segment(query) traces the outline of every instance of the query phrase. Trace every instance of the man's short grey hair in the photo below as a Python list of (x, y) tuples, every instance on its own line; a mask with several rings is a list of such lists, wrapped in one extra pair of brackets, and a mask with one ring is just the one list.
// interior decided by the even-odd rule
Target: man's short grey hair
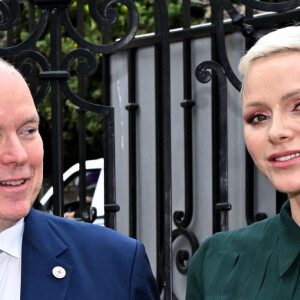
[(11, 68), (15, 69), (14, 65), (13, 65), (7, 61), (1, 58), (0, 59), (0, 65), (1, 63), (9, 67), (13, 67)]

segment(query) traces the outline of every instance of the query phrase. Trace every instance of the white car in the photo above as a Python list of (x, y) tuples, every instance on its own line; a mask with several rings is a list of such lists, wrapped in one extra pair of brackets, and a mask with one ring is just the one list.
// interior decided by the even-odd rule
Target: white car
[[(104, 158), (99, 158), (101, 159), (89, 160), (86, 161), (86, 189), (87, 203), (91, 205), (91, 207), (96, 208), (97, 214), (94, 224), (104, 225)], [(70, 167), (63, 175), (64, 189), (64, 208), (65, 212), (75, 211), (79, 206), (79, 162)], [(53, 205), (52, 201), (53, 191), (53, 187), (50, 187), (49, 189), (40, 200), (41, 209), (48, 212), (52, 213)], [(75, 218), (76, 220), (76, 213)]]

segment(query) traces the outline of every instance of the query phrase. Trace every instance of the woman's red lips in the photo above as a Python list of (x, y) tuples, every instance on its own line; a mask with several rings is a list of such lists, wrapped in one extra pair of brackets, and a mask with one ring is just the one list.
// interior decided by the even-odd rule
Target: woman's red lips
[(287, 151), (279, 153), (276, 153), (269, 156), (268, 160), (271, 161), (279, 161), (277, 162), (283, 161), (287, 161), (289, 160), (300, 156), (300, 150), (296, 151)]

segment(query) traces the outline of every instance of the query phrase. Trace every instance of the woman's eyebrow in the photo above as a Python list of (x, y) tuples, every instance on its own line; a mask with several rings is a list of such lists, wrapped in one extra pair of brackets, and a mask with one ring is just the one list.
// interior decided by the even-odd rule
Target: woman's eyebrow
[(244, 106), (245, 108), (252, 107), (259, 107), (264, 105), (263, 102), (255, 101), (256, 102), (252, 102), (248, 103)]
[[(297, 89), (297, 90), (289, 92), (283, 95), (280, 99), (282, 100), (286, 100), (294, 96), (299, 95), (300, 95), (300, 89)], [(245, 108), (252, 107), (256, 107), (263, 106), (263, 102), (255, 101), (256, 102), (252, 102), (248, 103), (244, 106)]]
[(289, 98), (297, 95), (300, 94), (300, 89), (297, 89), (297, 90), (290, 92), (289, 92), (285, 94), (281, 97), (281, 100), (285, 100)]

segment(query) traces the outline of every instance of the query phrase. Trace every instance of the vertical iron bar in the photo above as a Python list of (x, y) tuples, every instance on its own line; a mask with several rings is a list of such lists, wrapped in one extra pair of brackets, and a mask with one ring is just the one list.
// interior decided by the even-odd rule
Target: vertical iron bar
[(191, 69), (191, 41), (189, 40), (184, 40), (183, 43), (183, 58), (184, 84), (184, 99), (191, 99), (192, 95), (192, 88)]
[(248, 225), (252, 224), (255, 220), (254, 203), (254, 167), (252, 159), (249, 153), (246, 148), (245, 155), (245, 177), (246, 183), (245, 192), (246, 204), (245, 203), (246, 220)]
[[(218, 196), (219, 192), (216, 183), (218, 179), (217, 177), (219, 172), (218, 165), (218, 157), (216, 151), (219, 147), (218, 142), (218, 135), (221, 135), (218, 131), (218, 124), (215, 123), (219, 121), (218, 117), (214, 116), (214, 111), (219, 109), (216, 102), (218, 100), (217, 91), (218, 88), (216, 76), (213, 71), (211, 84), (212, 106), (212, 115), (211, 113), (212, 119), (212, 162), (213, 184), (213, 199), (212, 203), (213, 207), (212, 206), (213, 214), (213, 231), (214, 233), (219, 231), (219, 225), (220, 221), (216, 206), (218, 201)], [(220, 17), (222, 20), (222, 15), (215, 0), (211, 0), (212, 18), (213, 27)], [(217, 61), (217, 47), (215, 38), (213, 33), (211, 40), (211, 56), (213, 61)]]
[[(213, 199), (212, 203), (213, 219), (213, 232), (217, 232), (218, 230), (218, 225), (217, 212), (216, 208), (217, 200), (215, 196), (217, 192), (216, 190), (215, 181), (215, 177), (216, 171), (215, 169), (217, 165), (217, 161), (214, 160), (214, 149), (216, 142), (217, 137), (212, 127), (212, 146), (213, 152), (212, 150), (213, 160), (212, 166), (213, 182)], [(212, 112), (214, 108), (214, 105), (215, 99), (216, 97), (216, 93), (215, 89), (219, 88), (215, 85), (216, 79), (215, 81), (215, 76), (213, 73), (212, 78), (211, 84), (212, 86), (211, 90), (212, 98)], [(214, 60), (216, 56), (216, 44), (214, 36), (212, 36), (211, 41), (211, 54), (212, 60)], [(211, 0), (211, 5), (213, 8), (213, 2), (215, 1)], [(212, 22), (214, 22), (214, 20), (212, 17)], [(213, 118), (212, 120), (212, 125), (213, 123)], [(210, 115), (213, 117), (213, 114)], [(212, 15), (213, 17), (213, 12)]]
[(137, 194), (136, 190), (137, 186), (136, 181), (136, 112), (138, 108), (138, 104), (136, 104), (136, 52), (135, 48), (128, 50), (128, 94), (129, 104), (125, 107), (128, 111), (128, 132), (129, 138), (128, 142), (129, 174), (129, 233), (130, 237), (135, 238), (137, 237)]
[[(104, 117), (104, 177), (105, 213), (105, 226), (111, 228), (116, 229), (116, 211), (118, 211), (118, 207), (116, 205), (116, 201), (115, 168), (115, 146), (114, 141), (115, 137), (114, 128), (114, 111), (112, 107), (111, 109)], [(109, 55), (102, 55), (101, 59), (102, 63), (103, 80), (102, 89), (102, 104), (109, 106), (110, 104), (110, 74), (109, 59)], [(102, 43), (105, 44), (109, 43), (110, 35), (107, 27), (102, 25)]]
[[(32, 0), (29, 0), (28, 3), (28, 9), (29, 33), (31, 33), (34, 29), (36, 25), (35, 18), (35, 8), (34, 4)], [(36, 76), (32, 76), (30, 84), (30, 88), (31, 92), (33, 95), (36, 94), (37, 86), (37, 78)], [(36, 65), (37, 64), (33, 63), (33, 73), (36, 73), (37, 70)], [(32, 50), (36, 50), (36, 46), (35, 44), (32, 48)]]
[[(90, 221), (90, 212), (87, 211), (86, 198), (86, 167), (85, 163), (86, 159), (86, 111), (82, 110), (83, 109), (78, 109), (78, 119), (79, 141), (79, 208), (81, 217), (85, 221)], [(84, 0), (77, 0), (77, 16), (76, 14), (77, 21), (77, 31), (83, 38), (85, 34), (84, 25)], [(85, 100), (86, 97), (86, 79), (82, 76), (78, 76), (78, 96)], [(79, 62), (81, 61), (79, 58)]]
[[(52, 174), (56, 174), (52, 177), (54, 190), (53, 193), (53, 213), (56, 215), (63, 216), (63, 170), (62, 137), (62, 108), (61, 93), (58, 79), (51, 79), (51, 92), (52, 114), (52, 157), (53, 163), (52, 170)], [(50, 44), (51, 62), (52, 70), (59, 70), (60, 63), (61, 47), (61, 21), (58, 9), (53, 9), (53, 13), (50, 19)]]
[[(171, 118), (170, 95), (170, 51), (169, 32), (168, 13), (166, 3), (162, 1), (155, 1), (155, 33), (160, 35), (160, 43), (155, 45), (155, 92), (156, 100), (155, 104), (156, 122), (156, 181), (157, 203), (157, 249), (158, 257), (157, 261), (158, 267), (158, 278), (159, 288), (164, 290), (164, 300), (172, 300), (173, 295), (172, 240), (172, 209), (171, 184), (172, 180), (171, 175)], [(160, 265), (162, 262), (162, 268)]]
[(104, 180), (105, 184), (104, 188), (105, 198), (105, 226), (114, 229), (116, 228), (116, 200), (115, 196), (116, 192), (115, 187), (116, 189), (115, 180), (115, 148), (114, 117), (114, 112), (113, 107), (106, 115), (104, 119), (104, 131), (105, 135), (104, 144), (105, 142), (104, 149), (104, 157), (105, 167)]
[[(213, 178), (213, 232), (224, 231), (228, 230), (228, 210), (230, 209), (230, 205), (228, 203), (228, 173), (227, 175), (228, 168), (227, 163), (228, 165), (227, 128), (227, 107), (226, 96), (222, 99), (222, 87), (216, 74), (213, 70), (212, 72), (212, 132)], [(223, 22), (223, 10), (218, 0), (211, 0), (212, 12), (212, 24), (215, 28), (219, 22)], [(219, 62), (218, 47), (216, 40), (215, 34), (213, 31), (212, 40), (212, 60), (218, 62)]]
[(192, 135), (193, 137), (192, 130), (192, 108), (195, 104), (195, 102), (189, 99), (182, 102), (181, 105), (184, 109), (184, 160), (185, 166), (184, 170), (185, 184), (185, 210), (184, 217), (182, 221), (181, 226), (186, 227), (190, 224), (193, 214), (193, 140)]
[(79, 200), (80, 198), (79, 204), (79, 208), (81, 216), (84, 221), (89, 221), (90, 217), (89, 214), (86, 209), (87, 205), (86, 204), (86, 167), (85, 163), (86, 159), (86, 145), (85, 141), (86, 135), (86, 111), (82, 109), (78, 108), (77, 111), (78, 115), (79, 147)]
[[(77, 12), (76, 16), (77, 20), (77, 30), (79, 34), (83, 37), (85, 36), (84, 24), (84, 1), (82, 0), (77, 0)], [(86, 77), (84, 76), (78, 76), (78, 94), (82, 99), (86, 99), (87, 90), (86, 92), (87, 87), (86, 82)], [(80, 58), (79, 61), (80, 63)]]
[[(163, 260), (164, 256), (163, 249), (165, 240), (164, 239), (164, 231), (160, 230), (164, 227), (164, 216), (163, 193), (163, 157), (161, 149), (163, 148), (162, 133), (162, 118), (160, 105), (161, 101), (161, 75), (159, 66), (161, 65), (161, 58), (160, 54), (161, 50), (161, 45), (156, 43), (155, 48), (155, 116), (156, 138), (156, 198), (157, 228), (157, 279), (160, 292), (164, 287), (165, 283), (164, 272), (164, 262)], [(157, 7), (157, 3), (155, 6), (155, 21), (157, 22), (158, 18)]]
[(186, 29), (190, 28), (191, 22), (191, 2), (188, 0), (183, 0), (182, 5), (182, 18), (183, 28)]
[[(191, 64), (192, 66), (191, 57), (191, 40), (186, 38), (183, 42), (183, 68), (184, 76), (183, 80), (184, 84), (184, 102), (181, 103), (181, 105), (184, 109), (184, 150), (185, 172), (185, 212), (186, 216), (184, 218), (186, 222), (182, 225), (186, 227), (190, 224), (192, 218), (193, 212), (193, 154), (192, 111), (192, 107), (196, 104), (192, 99), (192, 79)], [(191, 22), (191, 5), (189, 0), (183, 0), (183, 28), (186, 29), (190, 28)]]
[[(110, 58), (109, 54), (103, 54), (101, 55), (102, 79), (103, 77), (102, 84), (102, 90), (101, 88), (102, 94), (102, 102), (101, 104), (109, 106), (110, 104), (110, 73), (109, 58)], [(109, 43), (110, 35), (107, 27), (102, 25), (101, 29), (102, 37), (103, 44)]]
[[(255, 218), (254, 189), (254, 165), (251, 157), (247, 149), (246, 148), (245, 159), (245, 182), (246, 186), (245, 191), (245, 196), (246, 202), (245, 206), (246, 220), (248, 225), (249, 225), (255, 222)], [(249, 38), (245, 38), (245, 49), (248, 50), (253, 45), (253, 41)], [(253, 9), (248, 7), (246, 7), (246, 11), (245, 16), (247, 18), (252, 18), (253, 16)]]

